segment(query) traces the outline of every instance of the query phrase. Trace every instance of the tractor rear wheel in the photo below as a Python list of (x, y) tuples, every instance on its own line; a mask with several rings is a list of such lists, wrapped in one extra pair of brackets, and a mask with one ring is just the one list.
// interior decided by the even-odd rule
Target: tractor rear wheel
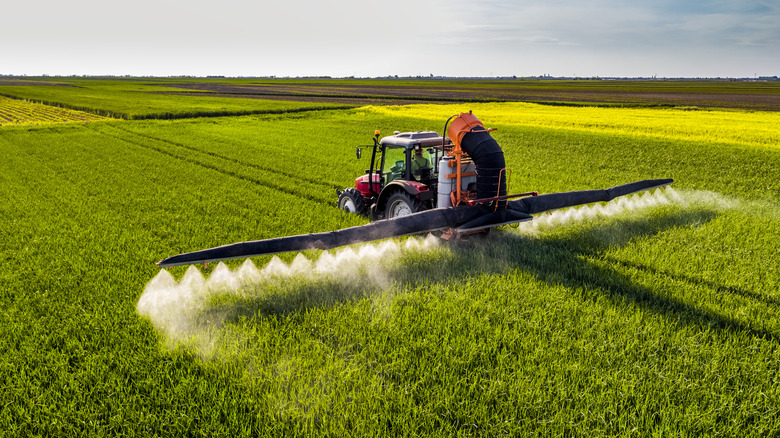
[(420, 202), (416, 199), (412, 198), (408, 193), (400, 191), (390, 196), (387, 201), (385, 213), (385, 218), (390, 219), (396, 217), (405, 216), (420, 211)]
[(352, 213), (362, 215), (366, 214), (367, 210), (366, 200), (356, 188), (347, 188), (340, 192), (338, 202), (338, 207), (342, 210)]

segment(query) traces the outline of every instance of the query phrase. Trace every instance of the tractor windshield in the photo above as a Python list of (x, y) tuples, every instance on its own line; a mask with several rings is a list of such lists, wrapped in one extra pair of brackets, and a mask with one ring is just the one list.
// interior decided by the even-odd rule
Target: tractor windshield
[(406, 161), (406, 149), (402, 147), (387, 147), (384, 152), (382, 173), (384, 178), (384, 184), (387, 184), (396, 179), (405, 179)]

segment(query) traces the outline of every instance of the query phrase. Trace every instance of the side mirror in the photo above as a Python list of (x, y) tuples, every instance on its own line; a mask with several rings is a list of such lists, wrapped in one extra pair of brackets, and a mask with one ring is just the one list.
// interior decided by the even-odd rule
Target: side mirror
[(360, 159), (362, 155), (362, 151), (360, 147), (357, 147), (356, 151), (356, 155), (357, 159)]

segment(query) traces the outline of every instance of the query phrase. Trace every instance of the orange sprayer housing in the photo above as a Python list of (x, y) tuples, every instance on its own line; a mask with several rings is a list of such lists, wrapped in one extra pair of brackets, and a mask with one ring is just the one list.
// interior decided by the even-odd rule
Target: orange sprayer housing
[[(462, 191), (462, 161), (465, 154), (462, 149), (461, 142), (465, 135), (470, 132), (489, 132), (494, 129), (485, 129), (480, 120), (470, 112), (466, 113), (460, 113), (451, 117), (445, 134), (452, 140), (454, 146), (449, 155), (455, 157), (455, 162), (456, 172), (455, 176), (456, 180), (456, 189), (451, 195), (452, 201), (452, 205), (455, 206), (469, 201), (469, 193)], [(477, 131), (471, 131), (475, 128), (483, 128)]]
[(464, 135), (469, 132), (474, 128), (483, 126), (480, 120), (470, 112), (468, 113), (461, 113), (454, 117), (454, 118), (449, 125), (446, 133), (455, 145), (456, 150), (461, 150), (461, 141)]

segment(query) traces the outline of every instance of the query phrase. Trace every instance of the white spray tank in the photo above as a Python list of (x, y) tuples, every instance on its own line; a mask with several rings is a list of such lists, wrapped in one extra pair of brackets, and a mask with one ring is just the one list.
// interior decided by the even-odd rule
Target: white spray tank
[[(445, 156), (438, 162), (439, 177), (438, 175), (437, 202), (437, 208), (446, 208), (452, 206), (451, 197), (451, 193), (456, 190), (457, 182), (455, 164), (455, 157)], [(469, 184), (476, 183), (476, 165), (470, 160), (463, 160), (461, 163), (461, 169), (463, 176), (461, 178), (461, 190), (464, 191), (468, 189)]]

